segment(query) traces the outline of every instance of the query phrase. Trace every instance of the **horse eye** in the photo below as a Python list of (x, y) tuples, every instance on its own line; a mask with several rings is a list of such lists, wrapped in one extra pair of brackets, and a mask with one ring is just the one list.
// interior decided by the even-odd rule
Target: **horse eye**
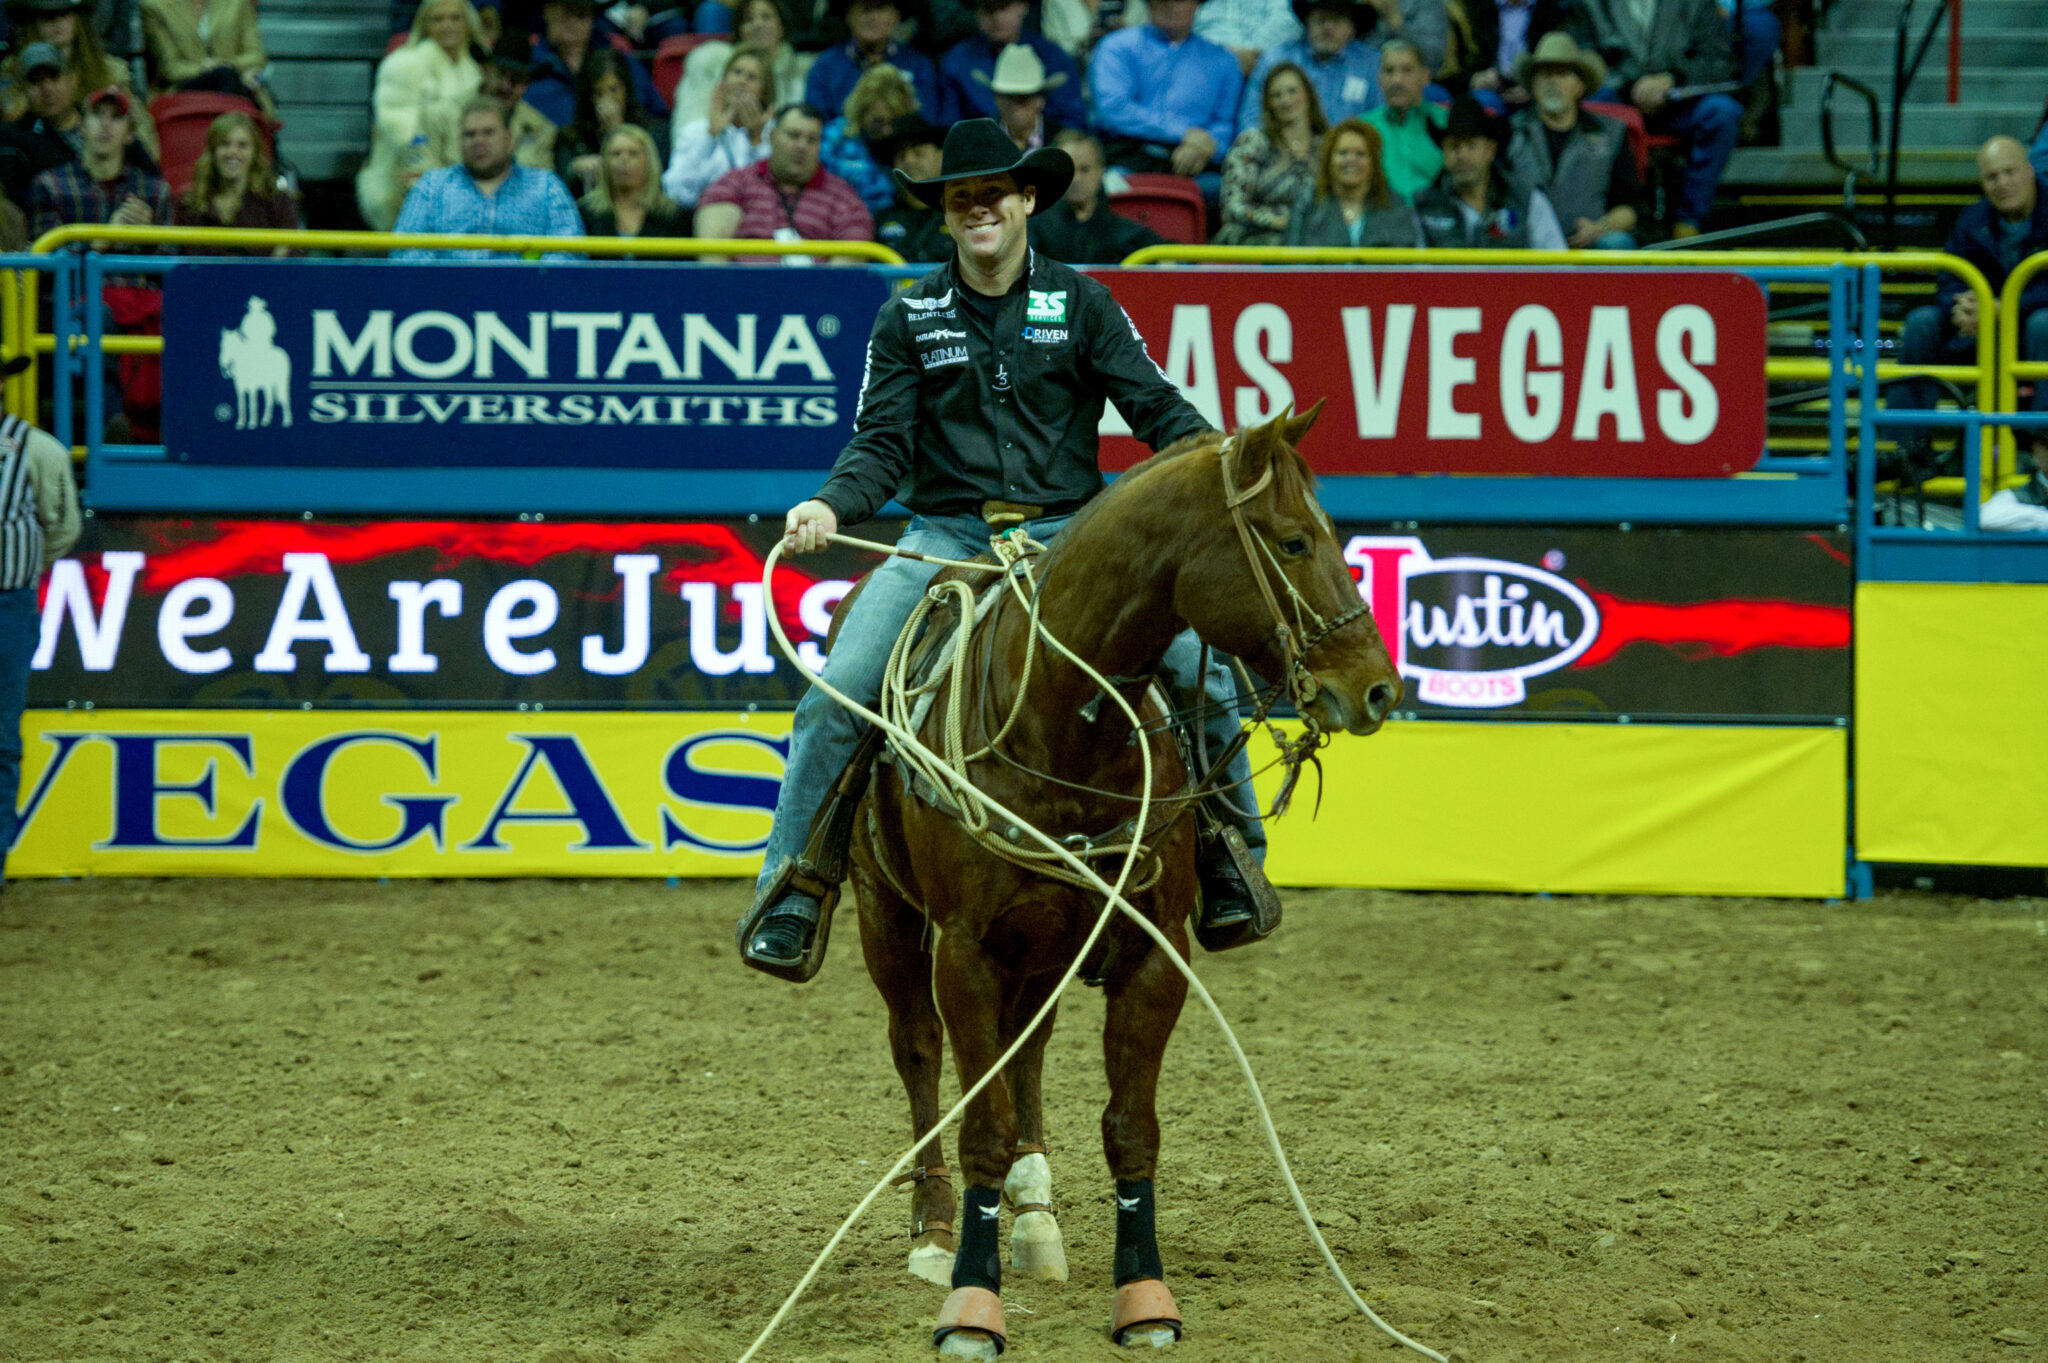
[(1309, 540), (1305, 537), (1297, 535), (1290, 537), (1282, 542), (1280, 546), (1284, 553), (1293, 557), (1300, 557), (1308, 555), (1311, 547)]

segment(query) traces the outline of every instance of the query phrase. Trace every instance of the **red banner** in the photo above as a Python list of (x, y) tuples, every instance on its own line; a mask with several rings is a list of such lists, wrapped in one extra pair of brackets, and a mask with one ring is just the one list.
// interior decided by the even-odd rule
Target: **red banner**
[[(1752, 468), (1762, 453), (1765, 430), (1765, 301), (1758, 283), (1734, 272), (1519, 269), (1154, 269), (1097, 272), (1127, 310), (1165, 370), (1212, 422), (1227, 430), (1326, 398), (1330, 403), (1304, 451), (1319, 472), (1348, 474), (1529, 474), (1623, 477), (1723, 477)], [(1103, 465), (1120, 470), (1144, 456), (1112, 410), (1104, 427)]]

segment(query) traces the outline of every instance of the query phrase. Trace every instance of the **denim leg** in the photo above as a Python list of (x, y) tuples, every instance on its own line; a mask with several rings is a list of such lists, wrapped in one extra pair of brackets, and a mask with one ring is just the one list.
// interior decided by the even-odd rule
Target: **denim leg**
[(23, 747), (20, 729), (32, 659), (38, 640), (40, 622), (35, 590), (33, 586), (0, 593), (0, 878), (4, 878), (5, 860), (19, 829), (19, 781)]
[(1744, 0), (1739, 9), (1740, 57), (1737, 78), (1744, 87), (1752, 85), (1767, 71), (1782, 39), (1782, 26), (1776, 14), (1759, 0)]
[(1687, 157), (1677, 221), (1696, 226), (1703, 224), (1711, 209), (1714, 193), (1733, 153), (1740, 128), (1741, 107), (1732, 97), (1716, 94), (1689, 101), (1670, 116), (1669, 127), (1687, 142)]
[[(2020, 352), (2022, 359), (2029, 361), (2048, 361), (2048, 306), (2036, 310), (2023, 321)], [(2032, 380), (2033, 388), (2031, 407), (2034, 412), (2048, 412), (2048, 377), (2037, 377)], [(2043, 433), (2035, 432), (2028, 438), (2037, 442), (2045, 438)]]
[[(868, 726), (820, 689), (811, 686), (796, 706), (790, 748), (758, 884), (764, 886), (786, 861), (800, 854), (816, 815)], [(890, 653), (900, 631), (939, 568), (935, 565), (892, 556), (874, 570), (841, 626), (821, 674), (823, 680), (871, 709), (876, 704)], [(915, 519), (898, 542), (905, 548), (953, 557), (958, 550), (950, 535), (930, 532)]]
[(1613, 231), (1602, 234), (1594, 244), (1594, 249), (1605, 250), (1635, 250), (1638, 243), (1632, 232), (1624, 231)]
[[(1934, 364), (1940, 362), (1944, 344), (1951, 329), (1946, 311), (1938, 305), (1924, 305), (1911, 310), (1905, 321), (1899, 346), (1899, 361), (1905, 364)], [(1897, 382), (1890, 388), (1885, 406), (1909, 409), (1926, 409), (1934, 406), (1936, 390), (1932, 381), (1920, 379)], [(1915, 434), (1903, 428), (1893, 428), (1894, 438), (1904, 442)]]
[[(1175, 708), (1191, 709), (1200, 698), (1205, 701), (1203, 735), (1209, 755), (1219, 754), (1235, 740), (1240, 728), (1237, 688), (1228, 668), (1217, 653), (1211, 649), (1207, 672), (1201, 669), (1202, 642), (1190, 628), (1172, 641), (1163, 660)], [(1262, 859), (1267, 837), (1258, 817), (1246, 817), (1235, 810), (1255, 811), (1259, 804), (1252, 788), (1249, 747), (1241, 748), (1225, 767), (1223, 788), (1230, 802), (1210, 801), (1210, 806), (1226, 822), (1238, 828), (1248, 844)]]

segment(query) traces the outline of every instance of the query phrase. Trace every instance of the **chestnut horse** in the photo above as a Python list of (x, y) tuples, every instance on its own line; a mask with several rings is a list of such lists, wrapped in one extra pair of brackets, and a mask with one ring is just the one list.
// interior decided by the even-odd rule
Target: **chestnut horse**
[[(1038, 562), (1040, 616), (1045, 628), (1138, 704), (1171, 641), (1186, 628), (1293, 692), (1306, 720), (1325, 732), (1373, 733), (1399, 699), (1402, 686), (1294, 446), (1316, 418), (1316, 410), (1235, 434), (1191, 437), (1132, 470), (1082, 510)], [(939, 1119), (942, 1025), (964, 1085), (986, 1073), (1054, 990), (1102, 910), (1102, 897), (999, 859), (909, 787), (900, 764), (877, 763), (851, 860), (866, 964), (889, 1009), (893, 1058), (909, 1094), (914, 1137), (928, 1136)], [(1133, 817), (1143, 769), (1138, 742), (1151, 746), (1155, 804), (1142, 840), (1150, 850), (1125, 896), (1186, 956), (1186, 919), (1198, 896), (1186, 768), (1165, 724), (1147, 722), (1144, 736), (1077, 666), (1039, 648), (1024, 706), (995, 756), (970, 764), (969, 778), (1005, 806), (1055, 837), (1100, 837)], [(1003, 1199), (1017, 1212), (1012, 1263), (1032, 1276), (1065, 1278), (1065, 1260), (1051, 1208), (1038, 1085), (1050, 1018), (1009, 1068), (967, 1108), (958, 1141), (966, 1218), (954, 1243), (955, 1192), (935, 1134), (919, 1148), (912, 1200), (913, 1273), (952, 1285), (937, 1335), (944, 1353), (989, 1358), (1003, 1346), (996, 1216)], [(1164, 1051), (1188, 991), (1185, 979), (1140, 929), (1119, 914), (1086, 967), (1106, 992), (1104, 1044), (1110, 1092), (1101, 1133), (1118, 1200), (1113, 1337), (1167, 1343), (1181, 1331), (1156, 1248), (1152, 1186), (1160, 1141), (1154, 1099)], [(1009, 715), (1026, 653), (1029, 614), (1011, 599), (987, 614), (973, 636), (967, 750), (977, 750)], [(940, 692), (919, 738), (936, 749), (947, 697)], [(1092, 863), (1113, 883), (1119, 860)]]

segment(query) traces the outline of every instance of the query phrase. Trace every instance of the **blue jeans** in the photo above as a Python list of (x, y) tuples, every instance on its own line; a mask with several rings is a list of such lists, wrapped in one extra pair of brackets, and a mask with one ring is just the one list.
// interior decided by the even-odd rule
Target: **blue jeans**
[[(789, 753), (757, 888), (765, 888), (786, 862), (800, 855), (819, 810), (868, 726), (821, 690), (811, 687), (797, 705)], [(835, 688), (872, 708), (879, 698), (888, 658), (899, 632), (939, 569), (934, 565), (892, 556), (875, 569), (844, 619), (821, 676)], [(1200, 642), (1190, 629), (1176, 638), (1165, 656), (1175, 706), (1192, 706), (1198, 680), (1207, 698), (1207, 744), (1217, 754), (1234, 739), (1238, 728), (1236, 689), (1225, 666), (1213, 656), (1207, 674), (1200, 674)], [(991, 530), (977, 517), (916, 516), (898, 541), (901, 548), (955, 559), (966, 559), (987, 551)], [(1237, 803), (1251, 809), (1249, 754), (1241, 750), (1225, 771)], [(1069, 518), (1061, 515), (1024, 524), (1032, 538), (1049, 544)], [(1263, 853), (1265, 836), (1258, 820), (1231, 818), (1254, 850)]]
[(1737, 78), (1744, 87), (1752, 85), (1766, 72), (1782, 41), (1782, 25), (1776, 14), (1766, 5), (1756, 0), (1743, 0), (1738, 11), (1739, 17), (1730, 21), (1737, 32), (1740, 45)]
[(0, 593), (0, 878), (4, 878), (5, 857), (12, 847), (19, 828), (19, 788), (23, 747), (20, 729), (32, 659), (39, 640), (40, 618), (35, 587), (31, 586)]
[[(1729, 95), (1715, 94), (1667, 106), (1647, 122), (1650, 133), (1676, 135), (1686, 146), (1686, 163), (1679, 204), (1675, 216), (1678, 222), (1695, 226), (1703, 224), (1712, 206), (1714, 194), (1735, 148), (1740, 131), (1741, 106)], [(1609, 84), (1591, 98), (1599, 102), (1629, 103), (1628, 89)]]
[(1637, 239), (1630, 231), (1613, 231), (1602, 234), (1594, 244), (1593, 249), (1604, 250), (1632, 250), (1637, 248)]
[[(1907, 364), (1943, 364), (1966, 365), (1976, 363), (1977, 338), (1963, 336), (1955, 329), (1947, 307), (1936, 304), (1914, 308), (1906, 319), (1899, 346), (1899, 362)], [(1908, 409), (1931, 409), (1937, 402), (1937, 387), (1932, 379), (1900, 380), (1892, 386), (1886, 405)], [(2020, 355), (2026, 361), (2048, 360), (2048, 306), (2027, 315), (2022, 327)], [(2048, 411), (2048, 381), (2035, 380), (2030, 406), (2034, 412)], [(1903, 440), (1915, 434), (1901, 428), (1895, 433)]]

